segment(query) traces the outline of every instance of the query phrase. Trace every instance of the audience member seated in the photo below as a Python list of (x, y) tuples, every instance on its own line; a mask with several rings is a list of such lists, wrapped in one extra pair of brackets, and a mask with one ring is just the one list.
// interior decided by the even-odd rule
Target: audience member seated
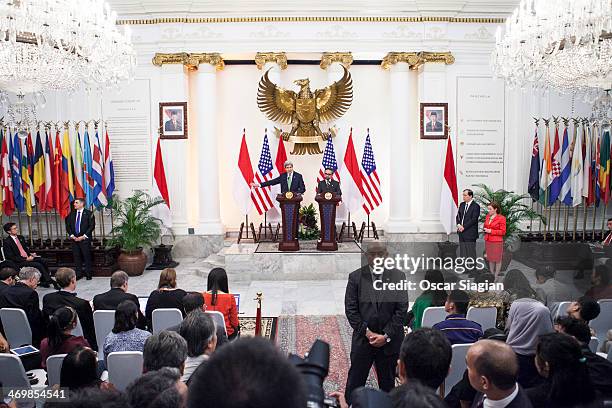
[(77, 283), (76, 273), (73, 269), (61, 267), (57, 270), (55, 275), (56, 281), (61, 289), (56, 292), (46, 294), (43, 298), (43, 313), (49, 317), (54, 311), (63, 306), (68, 306), (74, 309), (78, 315), (84, 336), (92, 347), (97, 350), (97, 346), (93, 316), (93, 312), (90, 304), (87, 300), (77, 297), (76, 289)]
[(129, 406), (126, 397), (121, 393), (117, 391), (105, 390), (94, 387), (86, 387), (70, 393), (69, 403), (64, 399), (57, 400), (57, 402), (46, 402), (44, 406), (47, 408), (65, 408), (69, 406), (71, 408), (125, 408)]
[(448, 314), (445, 320), (434, 325), (433, 328), (442, 331), (447, 337), (451, 344), (455, 344), (474, 343), (483, 336), (483, 331), (481, 325), (473, 321), (466, 319), (469, 301), (469, 296), (465, 291), (459, 290), (452, 290), (448, 296), (445, 305), (445, 309)]
[(416, 380), (429, 387), (435, 390), (442, 384), (448, 373), (452, 356), (452, 350), (450, 342), (442, 332), (431, 328), (421, 328), (406, 335), (401, 346), (398, 364), (398, 370), (400, 382), (405, 384)]
[(210, 316), (201, 311), (195, 311), (187, 315), (180, 326), (179, 333), (187, 342), (187, 356), (181, 381), (187, 382), (192, 374), (199, 365), (210, 357), (215, 350), (217, 340), (214, 322)]
[[(484, 291), (472, 291), (468, 293), (470, 299), (468, 307), (494, 307), (497, 309), (496, 323), (496, 327), (501, 330), (504, 330), (510, 304), (510, 295), (505, 291), (497, 291), (485, 289)], [(487, 284), (495, 282), (495, 278), (493, 274), (489, 272), (485, 272), (476, 276), (474, 280), (475, 284)]]
[(149, 337), (145, 342), (143, 354), (143, 372), (155, 371), (165, 367), (176, 368), (182, 376), (184, 372), (185, 362), (187, 355), (187, 341), (177, 333), (164, 330)]
[(4, 336), (0, 332), (0, 354), (9, 353), (10, 353), (10, 346), (8, 342)]
[(607, 261), (605, 265), (600, 265), (595, 268), (592, 273), (591, 278), (591, 287), (585, 294), (585, 296), (590, 297), (596, 300), (607, 299), (612, 299), (612, 285), (610, 281), (610, 271)]
[[(205, 311), (204, 299), (202, 293), (198, 292), (188, 292), (186, 296), (183, 299), (183, 307), (187, 316), (193, 312), (200, 312)], [(217, 349), (224, 344), (228, 342), (223, 325), (218, 327), (215, 325), (217, 341), (216, 346)], [(165, 330), (178, 332), (181, 325), (177, 323), (177, 325), (168, 328)]]
[(138, 351), (143, 352), (145, 342), (152, 334), (147, 331), (136, 328), (138, 317), (138, 307), (130, 300), (126, 300), (119, 304), (115, 312), (115, 319), (114, 326), (111, 332), (106, 336), (103, 347), (105, 362), (107, 357), (111, 352), (126, 351)]
[(507, 325), (508, 331), (507, 344), (512, 347), (517, 356), (519, 366), (518, 383), (525, 388), (532, 387), (542, 380), (535, 366), (534, 358), (536, 351), (537, 338), (541, 335), (550, 333), (554, 331), (549, 309), (540, 302), (534, 299), (518, 299), (512, 303), (509, 313)]
[(63, 361), (60, 376), (60, 387), (64, 388), (68, 388), (72, 391), (91, 387), (111, 390), (115, 388), (109, 383), (99, 379), (98, 361), (96, 353), (91, 348), (78, 346), (66, 355)]
[(182, 304), (182, 300), (186, 293), (184, 290), (177, 288), (176, 277), (176, 271), (172, 268), (167, 268), (161, 271), (157, 289), (150, 293), (146, 306), (145, 313), (148, 328), (152, 331), (152, 316), (153, 310), (160, 308), (175, 308), (180, 310), (185, 318), (185, 312)]
[[(4, 267), (0, 268), (0, 308), (5, 307), (9, 307), (2, 304), (4, 300), (3, 294), (9, 287), (13, 286), (16, 282), (16, 277), (19, 273), (13, 267)], [(4, 331), (1, 320), (0, 323), (0, 333), (4, 334)]]
[(0, 296), (0, 306), (8, 308), (18, 308), (24, 310), (31, 328), (33, 345), (38, 347), (41, 341), (46, 335), (46, 331), (48, 316), (44, 316), (40, 308), (39, 297), (36, 290), (40, 277), (40, 273), (36, 268), (30, 267), (22, 267), (19, 273), (19, 281), (5, 290)]
[(596, 390), (600, 395), (608, 399), (612, 399), (612, 362), (592, 352), (589, 347), (589, 343), (591, 339), (590, 327), (584, 322), (568, 316), (562, 316), (557, 319), (555, 323), (555, 329), (559, 332), (567, 334), (575, 338), (580, 344), (582, 353), (586, 359), (587, 366), (591, 379)]
[[(427, 289), (416, 299), (411, 309), (408, 313), (408, 322), (412, 329), (415, 330), (421, 327), (423, 314), (426, 308), (443, 306), (445, 303), (448, 295), (446, 291), (439, 289)], [(442, 272), (438, 270), (431, 269), (426, 271), (424, 278), (425, 281), (437, 284), (444, 284), (444, 278)]]
[(298, 369), (269, 341), (260, 337), (242, 338), (228, 344), (214, 353), (206, 364), (202, 364), (190, 378), (187, 408), (268, 408), (272, 407), (295, 408), (306, 408), (306, 390), (303, 378)]
[[(576, 319), (583, 321), (588, 324), (592, 320), (599, 316), (600, 312), (600, 307), (599, 303), (592, 298), (586, 296), (582, 296), (575, 301), (573, 301), (567, 309), (567, 315)], [(592, 333), (594, 334), (593, 330), (591, 329)]]
[(207, 290), (204, 294), (204, 298), (207, 311), (220, 311), (224, 316), (226, 329), (228, 337), (231, 340), (238, 336), (240, 327), (239, 322), (236, 302), (234, 296), (229, 292), (227, 275), (225, 270), (221, 268), (215, 268), (210, 271), (207, 280)]
[(417, 381), (413, 381), (395, 388), (390, 393), (393, 408), (446, 408), (446, 406), (435, 391), (428, 387), (423, 385)]
[(600, 406), (596, 401), (596, 394), (587, 368), (586, 359), (583, 355), (578, 341), (571, 336), (561, 333), (551, 333), (540, 336), (536, 353), (536, 366), (540, 375), (546, 379), (543, 383), (526, 391), (534, 408), (553, 407), (557, 408), (568, 407), (591, 407)]
[(517, 382), (519, 368), (516, 356), (511, 347), (499, 341), (491, 340), (480, 340), (470, 347), (466, 356), (466, 360), (469, 382), (473, 388), (478, 391), (472, 404), (473, 408), (483, 407), (492, 408), (531, 408), (531, 404), (525, 392)]
[(164, 367), (156, 371), (148, 372), (131, 383), (126, 390), (127, 398), (131, 408), (181, 408), (185, 407), (188, 392), (187, 387), (180, 379), (180, 375), (176, 369)]
[(110, 283), (110, 290), (106, 292), (95, 295), (93, 299), (93, 306), (94, 310), (115, 310), (120, 303), (126, 300), (132, 300), (138, 307), (138, 313), (139, 317), (137, 327), (141, 329), (146, 329), (146, 320), (140, 309), (140, 304), (137, 296), (128, 292), (128, 283), (129, 277), (126, 272), (119, 270), (111, 274)]
[(9, 235), (3, 241), (3, 250), (5, 259), (14, 263), (19, 268), (26, 266), (35, 268), (41, 273), (41, 280), (39, 284), (42, 287), (49, 288), (52, 284), (56, 287), (55, 281), (54, 283), (49, 272), (46, 260), (35, 253), (30, 251), (25, 238), (19, 234), (18, 228), (15, 223), (9, 222), (3, 225), (4, 231)]
[(536, 283), (536, 291), (540, 300), (550, 309), (552, 315), (555, 315), (560, 302), (568, 301), (573, 298), (570, 288), (566, 285), (562, 283), (555, 278), (556, 272), (555, 268), (551, 266), (547, 266), (545, 267), (539, 267), (535, 269)]
[(503, 280), (504, 289), (510, 296), (510, 303), (518, 299), (538, 299), (538, 296), (535, 290), (530, 285), (528, 280), (523, 273), (523, 272), (518, 269), (509, 270)]
[(42, 367), (46, 369), (46, 361), (48, 357), (53, 355), (70, 353), (74, 349), (79, 346), (86, 347), (91, 347), (88, 342), (83, 336), (75, 336), (71, 334), (72, 330), (76, 327), (77, 317), (77, 313), (72, 307), (62, 306), (55, 310), (49, 319), (48, 332), (48, 337), (42, 340), (40, 350), (42, 362), (41, 363)]

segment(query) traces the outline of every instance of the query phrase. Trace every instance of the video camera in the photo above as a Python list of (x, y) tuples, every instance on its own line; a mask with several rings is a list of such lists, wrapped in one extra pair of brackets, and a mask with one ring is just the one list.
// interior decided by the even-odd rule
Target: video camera
[(332, 408), (341, 406), (336, 398), (326, 397), (323, 388), (323, 380), (327, 377), (329, 370), (329, 366), (330, 348), (329, 344), (321, 340), (317, 339), (310, 348), (309, 352), (305, 354), (304, 358), (294, 354), (289, 354), (289, 359), (301, 372), (306, 383), (307, 403), (307, 408)]

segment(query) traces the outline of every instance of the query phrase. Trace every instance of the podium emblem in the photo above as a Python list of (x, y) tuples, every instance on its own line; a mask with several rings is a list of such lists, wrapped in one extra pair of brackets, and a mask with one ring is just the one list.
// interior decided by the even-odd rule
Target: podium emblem
[(294, 195), (294, 193), (290, 191), (289, 191), (285, 193), (285, 197), (288, 199), (292, 199)]
[(331, 200), (333, 196), (334, 195), (330, 192), (326, 192), (324, 196), (325, 199), (327, 200)]

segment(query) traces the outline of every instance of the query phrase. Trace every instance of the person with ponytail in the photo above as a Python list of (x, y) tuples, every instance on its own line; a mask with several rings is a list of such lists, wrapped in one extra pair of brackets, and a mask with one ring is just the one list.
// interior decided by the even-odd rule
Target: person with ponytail
[(234, 296), (229, 291), (227, 273), (223, 268), (215, 268), (210, 271), (207, 280), (207, 291), (203, 293), (206, 311), (220, 311), (224, 316), (225, 323), (228, 339), (231, 340), (239, 336), (239, 331), (240, 327), (239, 323), (237, 306)]
[(528, 396), (534, 408), (591, 408), (603, 406), (596, 396), (595, 390), (587, 368), (586, 359), (583, 354), (579, 343), (575, 338), (563, 333), (548, 333), (540, 336), (536, 349), (535, 363), (538, 371), (545, 380), (542, 384), (526, 390)]
[(48, 331), (48, 336), (42, 340), (40, 350), (42, 361), (42, 367), (46, 369), (46, 361), (48, 357), (53, 355), (70, 353), (74, 349), (80, 346), (89, 348), (90, 346), (88, 342), (84, 337), (71, 335), (71, 331), (75, 329), (77, 322), (77, 313), (73, 308), (65, 306), (57, 309), (49, 318)]

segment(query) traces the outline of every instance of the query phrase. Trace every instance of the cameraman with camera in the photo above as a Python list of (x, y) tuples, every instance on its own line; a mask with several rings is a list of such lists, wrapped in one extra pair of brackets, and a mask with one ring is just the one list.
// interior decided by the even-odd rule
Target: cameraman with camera
[[(407, 278), (405, 274), (395, 269), (386, 269), (380, 274), (375, 274), (372, 267), (376, 258), (387, 258), (387, 249), (382, 243), (373, 243), (368, 246), (366, 253), (368, 264), (349, 274), (345, 297), (345, 313), (353, 331), (350, 359), (351, 363), (348, 375), (345, 396), (347, 403), (351, 405), (351, 394), (353, 390), (364, 385), (374, 362), (380, 389), (388, 393), (395, 386), (395, 374), (400, 347), (404, 337), (403, 322), (407, 314), (408, 302), (408, 293), (404, 290), (375, 290), (375, 282), (380, 279), (383, 283), (398, 283)], [(376, 285), (379, 289), (389, 287), (388, 285)]]

